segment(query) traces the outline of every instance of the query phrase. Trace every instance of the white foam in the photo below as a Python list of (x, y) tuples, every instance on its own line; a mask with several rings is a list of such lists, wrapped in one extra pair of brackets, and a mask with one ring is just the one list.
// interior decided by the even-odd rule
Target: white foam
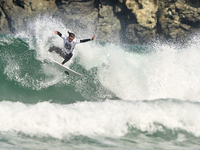
[(132, 100), (155, 99), (162, 98), (173, 98), (187, 100), (200, 101), (200, 86), (199, 88), (200, 80), (200, 67), (200, 53), (198, 49), (200, 44), (196, 43), (189, 44), (184, 48), (179, 48), (178, 45), (168, 44), (156, 44), (156, 42), (153, 46), (153, 51), (149, 53), (145, 53), (139, 54), (133, 52), (127, 51), (118, 46), (112, 44), (108, 44), (105, 46), (94, 45), (94, 44), (83, 46), (86, 48), (83, 51), (78, 49), (78, 54), (80, 58), (80, 63), (87, 69), (94, 67), (98, 67), (98, 76), (100, 81), (103, 86), (111, 91), (116, 94), (119, 98), (123, 99)]
[(112, 101), (108, 100), (103, 102), (83, 102), (67, 105), (54, 104), (47, 102), (40, 102), (36, 104), (27, 105), (19, 102), (10, 102), (6, 101), (0, 102), (0, 132), (21, 132), (30, 136), (49, 136), (60, 139), (68, 137), (72, 135), (97, 136), (123, 136), (128, 133), (130, 128), (134, 128), (151, 134), (157, 131), (163, 132), (163, 126), (164, 126), (172, 130), (183, 130), (196, 136), (200, 136), (200, 119), (199, 115), (200, 111), (199, 105), (183, 102), (181, 103), (169, 100), (153, 102), (150, 103), (144, 102)]

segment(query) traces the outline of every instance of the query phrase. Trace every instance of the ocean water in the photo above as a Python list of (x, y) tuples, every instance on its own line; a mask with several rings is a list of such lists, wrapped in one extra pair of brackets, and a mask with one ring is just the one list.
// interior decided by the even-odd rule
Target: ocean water
[[(157, 41), (143, 45), (134, 45), (103, 43), (96, 41), (80, 44), (77, 45), (75, 49), (73, 59), (68, 62), (67, 66), (83, 75), (83, 77), (73, 77), (64, 75), (49, 64), (44, 63), (44, 59), (54, 59), (59, 61), (63, 60), (56, 54), (48, 53), (48, 48), (54, 45), (62, 47), (64, 43), (59, 36), (55, 35), (53, 31), (58, 30), (62, 33), (67, 33), (68, 29), (62, 22), (53, 18), (42, 17), (32, 21), (26, 30), (18, 32), (12, 35), (0, 35), (0, 150), (81, 150), (85, 149), (100, 150), (130, 150), (134, 149), (141, 150), (183, 150), (200, 149), (200, 54), (200, 42), (198, 34), (194, 35), (187, 43), (183, 44), (165, 43)], [(77, 37), (82, 39), (94, 36), (92, 31), (83, 35), (81, 31), (76, 31)]]

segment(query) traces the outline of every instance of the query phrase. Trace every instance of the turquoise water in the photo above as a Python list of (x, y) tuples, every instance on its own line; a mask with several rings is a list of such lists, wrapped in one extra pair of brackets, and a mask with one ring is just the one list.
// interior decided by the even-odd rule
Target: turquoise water
[[(35, 21), (30, 24), (29, 30), (17, 33), (13, 35), (0, 35), (0, 149), (5, 150), (11, 149), (16, 150), (42, 150), (46, 149), (51, 150), (60, 150), (93, 149), (98, 150), (109, 149), (107, 150), (157, 149), (166, 150), (170, 149), (182, 150), (199, 149), (200, 135), (200, 58), (198, 35), (194, 36), (189, 42), (184, 45), (156, 42), (146, 45), (132, 45), (92, 42), (77, 45), (75, 51), (73, 59), (67, 65), (74, 70), (82, 74), (84, 77), (71, 77), (61, 73), (49, 64), (42, 62), (46, 59), (54, 59), (58, 61), (63, 61), (60, 57), (47, 51), (50, 46), (54, 45), (62, 47), (62, 40), (52, 32), (59, 26), (62, 33), (67, 33), (67, 30), (62, 23), (50, 18), (49, 20), (43, 18)], [(92, 35), (83, 35), (78, 38), (86, 38)], [(78, 35), (82, 35), (79, 31)]]

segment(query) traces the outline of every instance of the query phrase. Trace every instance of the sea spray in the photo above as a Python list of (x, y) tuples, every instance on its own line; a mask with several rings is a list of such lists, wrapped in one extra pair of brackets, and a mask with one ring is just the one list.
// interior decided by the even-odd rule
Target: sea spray
[[(200, 97), (200, 89), (199, 85), (200, 79), (199, 75), (200, 71), (199, 67), (200, 63), (199, 58), (200, 54), (198, 50), (199, 43), (195, 35), (184, 47), (180, 47), (178, 44), (164, 43), (157, 41), (149, 45), (143, 53), (139, 53), (136, 45), (131, 47), (132, 51), (119, 45), (109, 43), (103, 44), (96, 42), (91, 42), (77, 45), (75, 49), (73, 57), (67, 65), (69, 67), (85, 75), (81, 78), (76, 78), (68, 77), (58, 72), (54, 72), (52, 67), (43, 63), (44, 59), (54, 59), (61, 61), (62, 59), (56, 54), (49, 53), (48, 48), (53, 45), (61, 47), (63, 46), (63, 42), (61, 38), (53, 33), (54, 30), (58, 30), (64, 34), (66, 34), (69, 28), (62, 23), (62, 22), (52, 17), (48, 19), (44, 17), (41, 17), (30, 23), (30, 28), (27, 32), (18, 34), (27, 38), (24, 49), (20, 49), (20, 55), (13, 51), (18, 48), (25, 42), (18, 43), (19, 40), (11, 39), (11, 42), (17, 42), (18, 46), (11, 50), (7, 50), (8, 56), (7, 65), (4, 69), (4, 73), (8, 76), (10, 80), (14, 80), (22, 86), (31, 88), (35, 90), (39, 90), (60, 84), (65, 84), (75, 86), (76, 90), (81, 93), (87, 100), (96, 99), (94, 100), (119, 97), (119, 99), (134, 100), (149, 100), (163, 98), (172, 98), (186, 100), (199, 101)], [(37, 54), (30, 56), (28, 53), (33, 49)], [(86, 38), (79, 30), (77, 37)], [(32, 72), (37, 72), (36, 74), (30, 73), (26, 67), (31, 67)], [(31, 58), (32, 62), (29, 61), (29, 66), (25, 66), (26, 62)], [(37, 63), (37, 67), (31, 65)], [(23, 72), (27, 69), (27, 73)], [(10, 45), (12, 48), (12, 43)]]

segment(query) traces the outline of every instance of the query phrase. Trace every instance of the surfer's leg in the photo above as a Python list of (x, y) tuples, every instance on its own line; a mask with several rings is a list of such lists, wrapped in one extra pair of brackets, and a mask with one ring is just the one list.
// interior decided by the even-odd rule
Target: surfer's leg
[(63, 62), (61, 63), (64, 64), (68, 61), (70, 60), (73, 55), (72, 53), (65, 55), (65, 58)]
[(65, 54), (61, 48), (54, 46), (50, 48), (49, 51), (49, 52), (53, 52), (54, 51), (59, 54), (60, 54), (61, 57), (65, 58), (66, 55)]
[(53, 47), (50, 47), (48, 51), (51, 52), (56, 50), (54, 49), (58, 48), (55, 46), (51, 46)]

